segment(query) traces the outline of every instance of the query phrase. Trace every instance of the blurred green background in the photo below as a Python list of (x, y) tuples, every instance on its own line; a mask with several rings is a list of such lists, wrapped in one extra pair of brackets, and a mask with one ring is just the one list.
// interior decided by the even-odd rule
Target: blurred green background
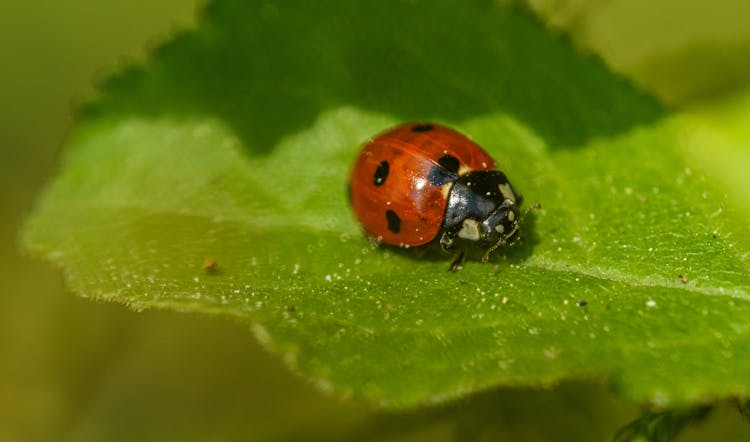
[[(403, 414), (376, 413), (363, 404), (351, 404), (321, 393), (285, 369), (283, 363), (261, 349), (244, 326), (227, 321), (167, 312), (132, 312), (118, 305), (89, 302), (65, 291), (59, 271), (19, 253), (16, 232), (45, 181), (55, 170), (58, 150), (72, 121), (73, 104), (93, 95), (92, 81), (126, 63), (144, 61), (147, 47), (195, 24), (200, 1), (143, 1), (111, 4), (86, 0), (21, 2), (8, 0), (0, 4), (0, 150), (0, 440), (360, 440), (368, 438), (394, 440), (450, 440), (460, 435), (485, 440), (604, 440), (619, 426), (638, 415), (638, 407), (618, 401), (603, 384), (570, 382), (550, 391), (500, 390), (444, 407)], [(591, 0), (528, 1), (528, 5), (555, 28), (570, 34), (575, 44), (601, 55), (608, 64), (674, 108), (687, 107), (722, 98), (746, 87), (750, 76), (750, 3), (740, 0), (703, 1)], [(701, 440), (710, 435), (725, 440), (750, 440), (750, 432), (730, 404), (723, 404), (700, 426), (689, 429), (679, 440)]]

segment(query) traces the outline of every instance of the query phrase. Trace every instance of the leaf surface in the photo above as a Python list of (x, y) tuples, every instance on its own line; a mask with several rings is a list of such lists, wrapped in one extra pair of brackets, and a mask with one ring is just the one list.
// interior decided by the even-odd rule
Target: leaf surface
[[(748, 135), (738, 130), (727, 136), (703, 114), (666, 116), (653, 101), (516, 10), (475, 0), (457, 10), (452, 2), (413, 3), (394, 1), (366, 3), (300, 2), (215, 2), (210, 5), (199, 28), (162, 47), (146, 66), (133, 68), (108, 80), (99, 101), (84, 112), (67, 144), (60, 172), (48, 187), (23, 232), (26, 247), (63, 267), (71, 289), (84, 296), (123, 303), (137, 309), (158, 308), (230, 316), (250, 324), (260, 341), (279, 351), (290, 365), (322, 387), (388, 406), (403, 407), (449, 399), (496, 386), (540, 386), (573, 377), (608, 377), (627, 398), (670, 405), (747, 392), (750, 299), (748, 273), (749, 240), (743, 196), (726, 177), (718, 176), (704, 146), (720, 140), (726, 149), (740, 153)], [(362, 141), (389, 126), (407, 120), (435, 120), (465, 132), (492, 154), (528, 203), (544, 205), (525, 222), (523, 243), (495, 254), (492, 264), (470, 262), (456, 274), (445, 272), (450, 258), (377, 247), (363, 237), (346, 201), (347, 173)], [(204, 269), (207, 257), (216, 261), (216, 268)]]

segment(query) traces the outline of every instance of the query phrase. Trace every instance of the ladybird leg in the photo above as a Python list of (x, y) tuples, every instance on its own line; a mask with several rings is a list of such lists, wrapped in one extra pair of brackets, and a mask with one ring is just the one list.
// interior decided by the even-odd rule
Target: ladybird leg
[(461, 268), (464, 261), (465, 256), (465, 252), (466, 251), (462, 250), (457, 253), (452, 262), (448, 270), (450, 272), (454, 272), (460, 268)]
[(445, 251), (449, 251), (449, 250), (452, 246), (454, 241), (452, 237), (446, 232), (444, 231), (442, 235), (440, 240), (440, 244), (443, 250)]

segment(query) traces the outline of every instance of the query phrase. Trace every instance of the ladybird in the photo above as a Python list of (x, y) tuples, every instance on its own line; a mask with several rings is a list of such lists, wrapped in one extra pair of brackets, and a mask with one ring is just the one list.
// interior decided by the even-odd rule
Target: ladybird
[(478, 247), (484, 251), (482, 261), (486, 262), (491, 252), (501, 246), (514, 243), (519, 238), (519, 226), (526, 214), (520, 214), (521, 195), (515, 192), (505, 174), (497, 169), (493, 158), (478, 145), (463, 135), (447, 127), (433, 123), (417, 122), (399, 125), (384, 132), (367, 141), (356, 160), (350, 176), (350, 201), (355, 214), (366, 233), (377, 242), (406, 248), (439, 244), (444, 250), (457, 252), (449, 270), (454, 270), (460, 266), (469, 247)]

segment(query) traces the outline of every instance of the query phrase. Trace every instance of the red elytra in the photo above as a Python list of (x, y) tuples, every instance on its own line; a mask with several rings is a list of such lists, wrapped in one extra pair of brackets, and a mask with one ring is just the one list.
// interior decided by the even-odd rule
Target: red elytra
[[(383, 132), (367, 142), (356, 160), (350, 179), (350, 197), (353, 210), (367, 234), (378, 241), (397, 246), (419, 246), (429, 243), (440, 233), (450, 188), (456, 178), (473, 171), (488, 171), (496, 168), (493, 159), (478, 145), (460, 133), (440, 125), (428, 123), (407, 123)], [(456, 173), (451, 179), (442, 179), (436, 172), (445, 173)]]

